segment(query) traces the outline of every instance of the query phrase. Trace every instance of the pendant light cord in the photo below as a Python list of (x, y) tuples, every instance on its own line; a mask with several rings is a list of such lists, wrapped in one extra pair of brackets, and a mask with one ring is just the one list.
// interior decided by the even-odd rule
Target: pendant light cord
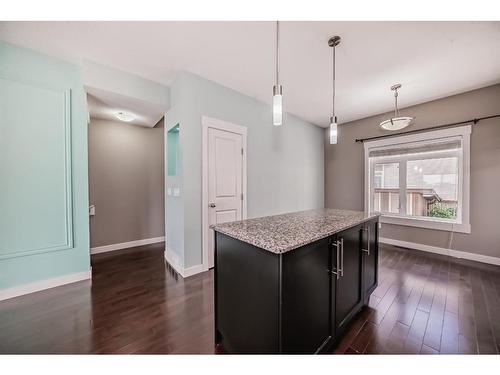
[(336, 74), (335, 63), (336, 58), (335, 51), (336, 47), (334, 45), (332, 49), (333, 51), (333, 56), (332, 54), (333, 59), (332, 60), (333, 64), (332, 69), (332, 74), (333, 78), (332, 83), (332, 93), (333, 91), (332, 100), (332, 116), (334, 119), (335, 122), (335, 86)]
[(395, 91), (395, 95), (394, 93), (395, 99), (395, 118), (399, 117), (398, 116), (399, 111), (398, 110), (398, 90), (396, 87)]
[(279, 84), (279, 21), (276, 21), (276, 86), (280, 85)]

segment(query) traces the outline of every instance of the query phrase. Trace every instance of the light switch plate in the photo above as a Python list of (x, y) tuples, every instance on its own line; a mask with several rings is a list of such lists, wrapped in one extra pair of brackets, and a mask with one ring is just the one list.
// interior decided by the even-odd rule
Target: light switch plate
[(180, 188), (176, 187), (173, 190), (173, 196), (178, 197), (180, 196)]
[(172, 195), (172, 190), (169, 186), (169, 188), (167, 188), (167, 195), (170, 196)]
[(95, 205), (91, 205), (90, 207), (89, 205), (89, 216), (95, 216)]

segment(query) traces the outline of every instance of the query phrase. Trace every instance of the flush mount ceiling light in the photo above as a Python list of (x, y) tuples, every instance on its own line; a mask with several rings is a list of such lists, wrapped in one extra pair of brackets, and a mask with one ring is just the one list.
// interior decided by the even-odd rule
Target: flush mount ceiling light
[(332, 78), (333, 76), (332, 85), (332, 115), (330, 118), (330, 144), (337, 144), (338, 129), (337, 128), (337, 118), (335, 114), (335, 82), (336, 76), (335, 72), (336, 62), (335, 50), (337, 45), (339, 45), (341, 40), (340, 36), (334, 36), (329, 39), (328, 44), (332, 49), (333, 53), (332, 64)]
[(279, 21), (276, 21), (276, 46), (275, 67), (276, 71), (275, 80), (276, 78), (275, 84), (273, 87), (273, 125), (278, 126), (282, 125), (283, 112), (282, 93), (282, 85), (279, 84)]
[(393, 131), (400, 130), (409, 126), (413, 118), (411, 117), (399, 117), (398, 100), (398, 91), (401, 87), (401, 84), (396, 84), (390, 87), (393, 92), (394, 90), (395, 104), (395, 112), (394, 117), (384, 121), (380, 122), (380, 127), (385, 130)]
[(123, 111), (119, 111), (114, 113), (115, 117), (122, 121), (126, 122), (130, 122), (134, 120), (136, 117), (135, 115), (129, 112)]

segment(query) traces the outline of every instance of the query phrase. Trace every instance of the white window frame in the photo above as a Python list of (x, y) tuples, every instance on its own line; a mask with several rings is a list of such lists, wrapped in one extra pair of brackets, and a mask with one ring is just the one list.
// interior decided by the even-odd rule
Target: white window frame
[[(376, 149), (385, 149), (392, 148), (400, 144), (438, 140), (442, 138), (459, 137), (462, 139), (462, 152), (459, 158), (459, 174), (458, 199), (457, 221), (444, 219), (425, 217), (408, 216), (400, 214), (381, 214), (380, 222), (384, 223), (464, 233), (471, 233), (471, 227), (469, 219), (470, 213), (470, 136), (472, 129), (471, 125), (457, 127), (437, 130), (405, 135), (364, 142), (365, 160), (365, 203), (364, 201), (365, 212), (371, 212), (371, 194), (372, 190), (371, 181), (371, 176), (373, 173), (373, 168), (370, 162), (369, 153)], [(399, 171), (400, 175), (400, 201), (401, 208), (400, 212), (406, 212), (406, 199), (402, 198), (401, 191), (405, 189), (404, 183), (406, 180), (406, 162), (401, 162)], [(404, 159), (410, 160), (415, 158), (414, 157), (410, 156)], [(446, 151), (442, 153), (446, 157)], [(417, 159), (423, 159), (420, 155)]]

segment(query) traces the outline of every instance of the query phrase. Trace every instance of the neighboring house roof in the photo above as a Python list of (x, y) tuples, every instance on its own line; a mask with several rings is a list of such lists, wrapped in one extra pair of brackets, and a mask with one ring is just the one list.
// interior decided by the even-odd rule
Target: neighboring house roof
[[(458, 184), (457, 180), (458, 172), (458, 162), (456, 157), (415, 160), (408, 162), (407, 175), (407, 186), (413, 187), (418, 190), (432, 190), (439, 195), (440, 199), (455, 201), (458, 196)], [(379, 183), (383, 186), (397, 186), (399, 182), (399, 170), (397, 167), (386, 167), (379, 176), (383, 180)], [(388, 163), (389, 166), (395, 163)]]
[[(434, 189), (422, 188), (424, 189), (413, 188), (410, 188), (406, 189), (407, 193), (420, 194), (428, 201), (442, 201), (441, 197), (440, 197)], [(386, 193), (384, 192), (391, 193), (395, 193), (399, 192), (399, 188), (374, 188), (375, 193)]]

